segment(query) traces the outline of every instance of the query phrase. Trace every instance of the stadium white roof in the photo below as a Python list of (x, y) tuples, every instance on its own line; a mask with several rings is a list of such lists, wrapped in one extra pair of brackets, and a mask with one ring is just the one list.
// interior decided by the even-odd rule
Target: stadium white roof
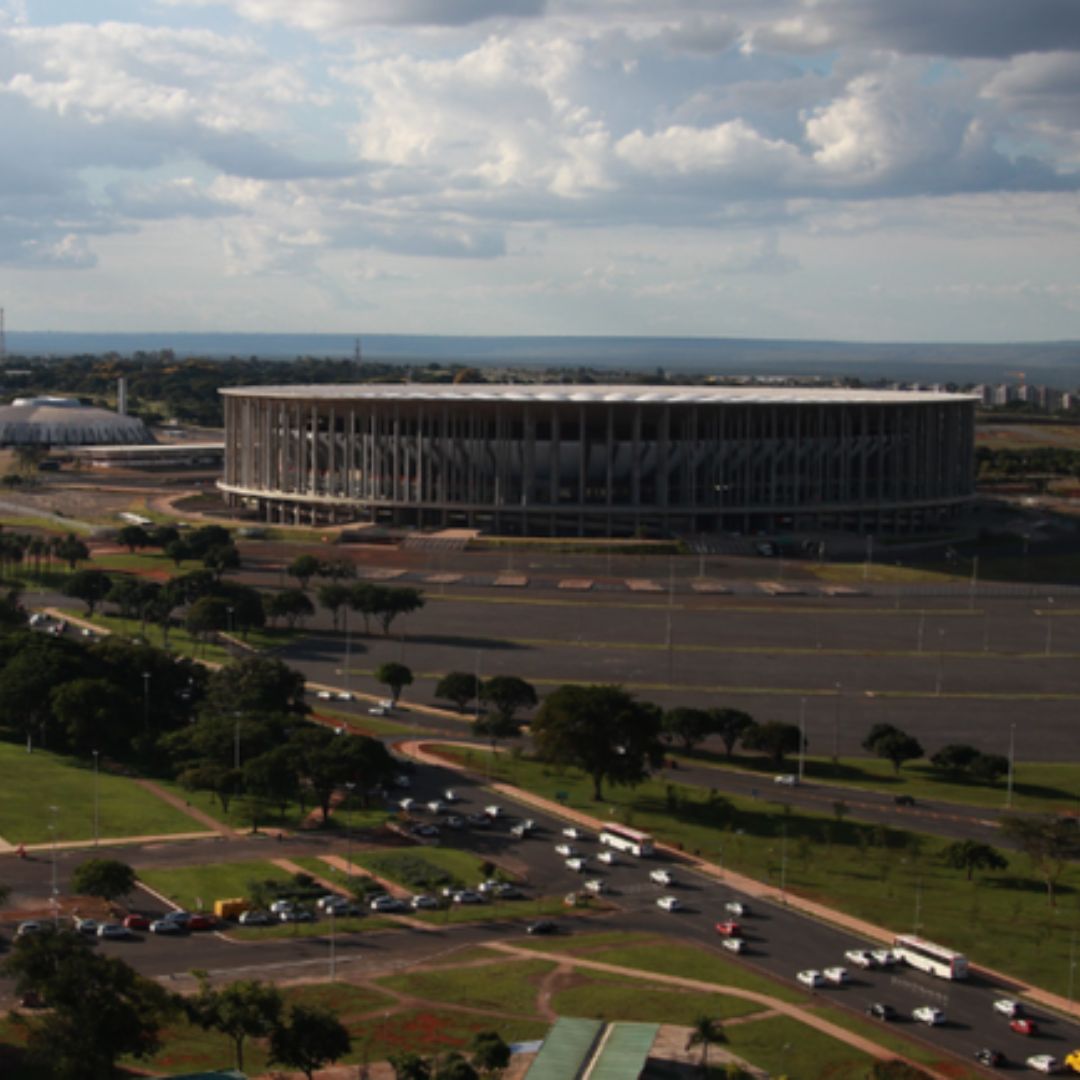
[(221, 388), (220, 393), (227, 396), (290, 400), (328, 400), (349, 401), (372, 400), (422, 402), (502, 402), (672, 404), (682, 405), (735, 403), (742, 404), (906, 404), (977, 400), (973, 395), (924, 391), (900, 391), (790, 387), (597, 385), (543, 384), (407, 384), (364, 384), (257, 386)]
[(144, 443), (152, 441), (149, 431), (141, 420), (102, 408), (84, 405), (76, 399), (53, 397), (17, 398), (11, 404), (0, 406), (0, 445), (23, 445), (27, 444), (61, 446), (96, 444)]

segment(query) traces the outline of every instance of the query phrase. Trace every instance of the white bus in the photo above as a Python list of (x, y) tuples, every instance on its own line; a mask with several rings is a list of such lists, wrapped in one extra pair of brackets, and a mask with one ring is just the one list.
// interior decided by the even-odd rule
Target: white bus
[(152, 525), (152, 520), (147, 517), (130, 512), (119, 512), (117, 516), (127, 524), (145, 527)]
[(654, 850), (654, 842), (651, 835), (616, 823), (604, 823), (599, 834), (599, 842), (616, 850), (630, 853), (639, 857), (652, 855)]
[(954, 979), (966, 979), (968, 974), (968, 961), (964, 955), (916, 936), (912, 935), (899, 935), (894, 939), (893, 951), (901, 959), (912, 966), (941, 978)]

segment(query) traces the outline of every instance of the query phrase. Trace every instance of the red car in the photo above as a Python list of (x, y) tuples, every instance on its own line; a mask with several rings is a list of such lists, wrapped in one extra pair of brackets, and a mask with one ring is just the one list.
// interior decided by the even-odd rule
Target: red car
[(187, 922), (187, 928), (191, 931), (206, 931), (215, 929), (217, 924), (214, 916), (207, 914), (192, 914), (190, 918)]
[(133, 913), (125, 917), (123, 921), (123, 925), (130, 930), (148, 931), (150, 926), (150, 919), (143, 915)]
[(1037, 1034), (1038, 1030), (1036, 1023), (1029, 1018), (1018, 1017), (1011, 1020), (1009, 1025), (1012, 1030), (1020, 1034), (1027, 1036), (1031, 1036)]
[(715, 931), (722, 936), (727, 937), (742, 937), (742, 930), (740, 924), (733, 920), (728, 920), (715, 923)]

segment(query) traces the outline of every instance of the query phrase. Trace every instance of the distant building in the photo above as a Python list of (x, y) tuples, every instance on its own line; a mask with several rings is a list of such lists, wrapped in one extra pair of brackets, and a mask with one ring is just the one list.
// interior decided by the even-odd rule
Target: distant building
[(85, 446), (72, 450), (72, 457), (91, 468), (110, 469), (124, 468), (139, 469), (221, 468), (224, 458), (224, 443), (174, 443), (170, 444)]
[(122, 416), (107, 409), (85, 405), (76, 399), (61, 397), (42, 396), (29, 398), (17, 398), (8, 405), (0, 406), (0, 446), (35, 445), (45, 447), (66, 447), (91, 444), (108, 444), (153, 443), (153, 438), (143, 422), (131, 416)]

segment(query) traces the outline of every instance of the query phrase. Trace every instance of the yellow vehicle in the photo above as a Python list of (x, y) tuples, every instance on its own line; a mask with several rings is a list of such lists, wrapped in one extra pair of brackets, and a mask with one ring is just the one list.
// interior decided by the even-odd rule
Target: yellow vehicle
[(1066, 1068), (1075, 1073), (1080, 1073), (1080, 1049), (1077, 1049), (1067, 1055), (1064, 1060), (1064, 1064)]

